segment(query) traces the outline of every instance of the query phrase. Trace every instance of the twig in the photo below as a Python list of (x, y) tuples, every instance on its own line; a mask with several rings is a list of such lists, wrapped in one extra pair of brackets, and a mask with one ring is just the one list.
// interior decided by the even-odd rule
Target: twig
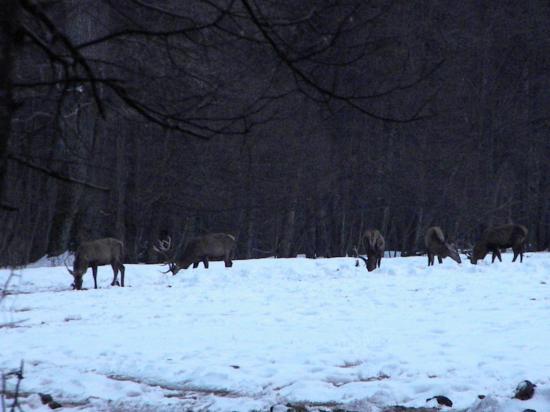
[(9, 285), (13, 279), (15, 275), (15, 271), (11, 271), (2, 288), (2, 290), (0, 290), (0, 303), (8, 294), (8, 292), (7, 292)]
[(23, 374), (24, 362), (25, 361), (21, 360), (20, 369), (16, 372), (17, 380), (15, 390), (13, 403), (11, 408), (11, 412), (14, 412), (16, 407), (20, 410), (22, 410), (19, 404), (19, 391), (21, 382), (23, 378)]
[(9, 412), (14, 412), (17, 410), (24, 412), (19, 402), (20, 388), (21, 382), (24, 378), (23, 374), (24, 368), (24, 362), (22, 359), (21, 361), (19, 369), (6, 373), (2, 373), (2, 391), (0, 395), (1, 401), (2, 412), (7, 412), (8, 410), (6, 406), (7, 384), (7, 379), (12, 376), (16, 376), (17, 380), (13, 394), (13, 401), (10, 407)]
[(3, 373), (2, 376), (2, 390), (0, 395), (1, 405), (1, 411), (4, 412), (6, 411), (5, 399), (6, 387), (6, 377)]

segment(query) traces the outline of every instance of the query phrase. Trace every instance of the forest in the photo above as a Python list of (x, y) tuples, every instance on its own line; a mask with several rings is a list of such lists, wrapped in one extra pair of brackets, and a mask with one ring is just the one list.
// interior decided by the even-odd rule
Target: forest
[(0, 28), (0, 265), (19, 265), (72, 250), (82, 241), (109, 236), (124, 241), (127, 262), (156, 262), (159, 258), (153, 249), (156, 240), (170, 236), (180, 249), (194, 236), (212, 232), (228, 232), (237, 238), (236, 259), (291, 256), (329, 257), (350, 255), (368, 228), (378, 228), (386, 239), (386, 249), (410, 255), (424, 252), (423, 236), (428, 226), (439, 225), (462, 249), (468, 249), (486, 227), (511, 221), (529, 228), (528, 250), (546, 250), (550, 245), (550, 2), (534, 0), (485, 1), (481, 2), (380, 0), (3, 0)]

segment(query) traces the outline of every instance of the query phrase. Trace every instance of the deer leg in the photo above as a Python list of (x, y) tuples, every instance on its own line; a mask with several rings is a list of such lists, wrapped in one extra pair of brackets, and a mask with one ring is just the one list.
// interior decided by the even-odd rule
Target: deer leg
[(123, 264), (119, 263), (119, 267), (121, 275), (121, 287), (124, 287), (125, 272), (125, 268)]
[(496, 252), (497, 258), (498, 258), (501, 263), (502, 261), (501, 254), (499, 250), (497, 249), (496, 248)]
[(205, 268), (208, 269), (209, 266), (208, 259), (205, 255), (205, 257), (203, 257), (202, 261), (203, 263)]
[(94, 288), (97, 289), (97, 266), (92, 266), (92, 271), (94, 283)]
[(441, 264), (442, 264), (443, 260), (443, 258), (439, 255), (437, 256), (438, 260), (438, 263)]
[(513, 262), (514, 262), (519, 254), (520, 257), (520, 263), (522, 263), (523, 259), (524, 246), (522, 244), (515, 249), (514, 250), (514, 257)]
[(378, 258), (377, 265), (379, 269), (381, 266), (381, 264), (382, 256), (378, 256)]
[(231, 267), (232, 265), (231, 257), (229, 252), (226, 252), (224, 258), (225, 267)]
[(111, 286), (115, 286), (117, 284), (118, 268), (118, 264), (116, 263), (112, 263), (111, 266), (112, 266), (113, 274), (113, 279), (111, 285)]
[(198, 267), (199, 263), (199, 261), (193, 263), (193, 267), (194, 269)]
[(496, 251), (493, 251), (492, 254), (492, 259), (491, 263), (494, 263), (496, 256)]
[(431, 253), (428, 253), (428, 266), (431, 266), (432, 257)]

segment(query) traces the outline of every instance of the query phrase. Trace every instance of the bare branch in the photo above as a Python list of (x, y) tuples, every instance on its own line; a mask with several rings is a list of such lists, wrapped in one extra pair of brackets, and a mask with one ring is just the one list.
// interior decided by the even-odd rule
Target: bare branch
[(32, 169), (39, 171), (49, 176), (59, 180), (74, 184), (78, 184), (91, 189), (103, 191), (108, 191), (111, 190), (107, 187), (97, 185), (75, 178), (63, 175), (60, 173), (46, 168), (35, 164), (18, 156), (12, 154), (8, 154), (8, 158), (21, 164)]

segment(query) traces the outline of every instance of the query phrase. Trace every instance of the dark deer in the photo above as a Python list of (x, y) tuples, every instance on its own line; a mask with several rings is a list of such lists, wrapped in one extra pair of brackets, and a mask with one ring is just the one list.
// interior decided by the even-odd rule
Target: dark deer
[(157, 245), (152, 248), (164, 257), (166, 263), (168, 264), (169, 268), (165, 273), (171, 272), (174, 276), (180, 269), (186, 269), (193, 263), (193, 268), (197, 268), (200, 262), (203, 262), (205, 268), (209, 267), (208, 258), (218, 258), (223, 257), (224, 262), (226, 267), (232, 267), (232, 262), (231, 258), (236, 244), (235, 239), (232, 235), (221, 233), (212, 233), (195, 238), (190, 241), (180, 257), (168, 255), (172, 249), (170, 236), (165, 240), (159, 240)]
[(428, 259), (428, 266), (434, 265), (434, 259), (436, 255), (440, 264), (441, 264), (444, 258), (449, 257), (456, 262), (460, 264), (461, 260), (460, 256), (454, 244), (451, 244), (446, 241), (442, 229), (438, 225), (427, 229), (425, 236), (425, 244), (427, 249)]
[(120, 286), (124, 287), (125, 266), (122, 264), (124, 248), (123, 250), (123, 244), (120, 240), (112, 238), (104, 238), (86, 242), (80, 244), (76, 252), (72, 270), (67, 267), (67, 269), (74, 278), (73, 289), (82, 290), (83, 276), (89, 267), (91, 267), (94, 281), (94, 288), (97, 289), (97, 266), (111, 265), (114, 274), (111, 286), (118, 284), (117, 278), (119, 269), (121, 274), (121, 279)]
[(364, 261), (369, 272), (374, 270), (380, 267), (385, 248), (385, 241), (381, 233), (377, 230), (367, 230), (365, 233), (364, 238), (366, 241), (366, 247), (367, 259), (359, 255), (357, 248), (354, 249), (356, 256)]
[(528, 231), (526, 227), (522, 225), (512, 224), (506, 224), (489, 228), (484, 231), (480, 239), (474, 247), (472, 254), (468, 256), (472, 264), (477, 264), (477, 260), (484, 259), (489, 252), (492, 252), (492, 264), (497, 257), (502, 263), (500, 251), (502, 249), (511, 247), (514, 253), (513, 262), (520, 256), (520, 262), (523, 262), (523, 254), (527, 237)]

